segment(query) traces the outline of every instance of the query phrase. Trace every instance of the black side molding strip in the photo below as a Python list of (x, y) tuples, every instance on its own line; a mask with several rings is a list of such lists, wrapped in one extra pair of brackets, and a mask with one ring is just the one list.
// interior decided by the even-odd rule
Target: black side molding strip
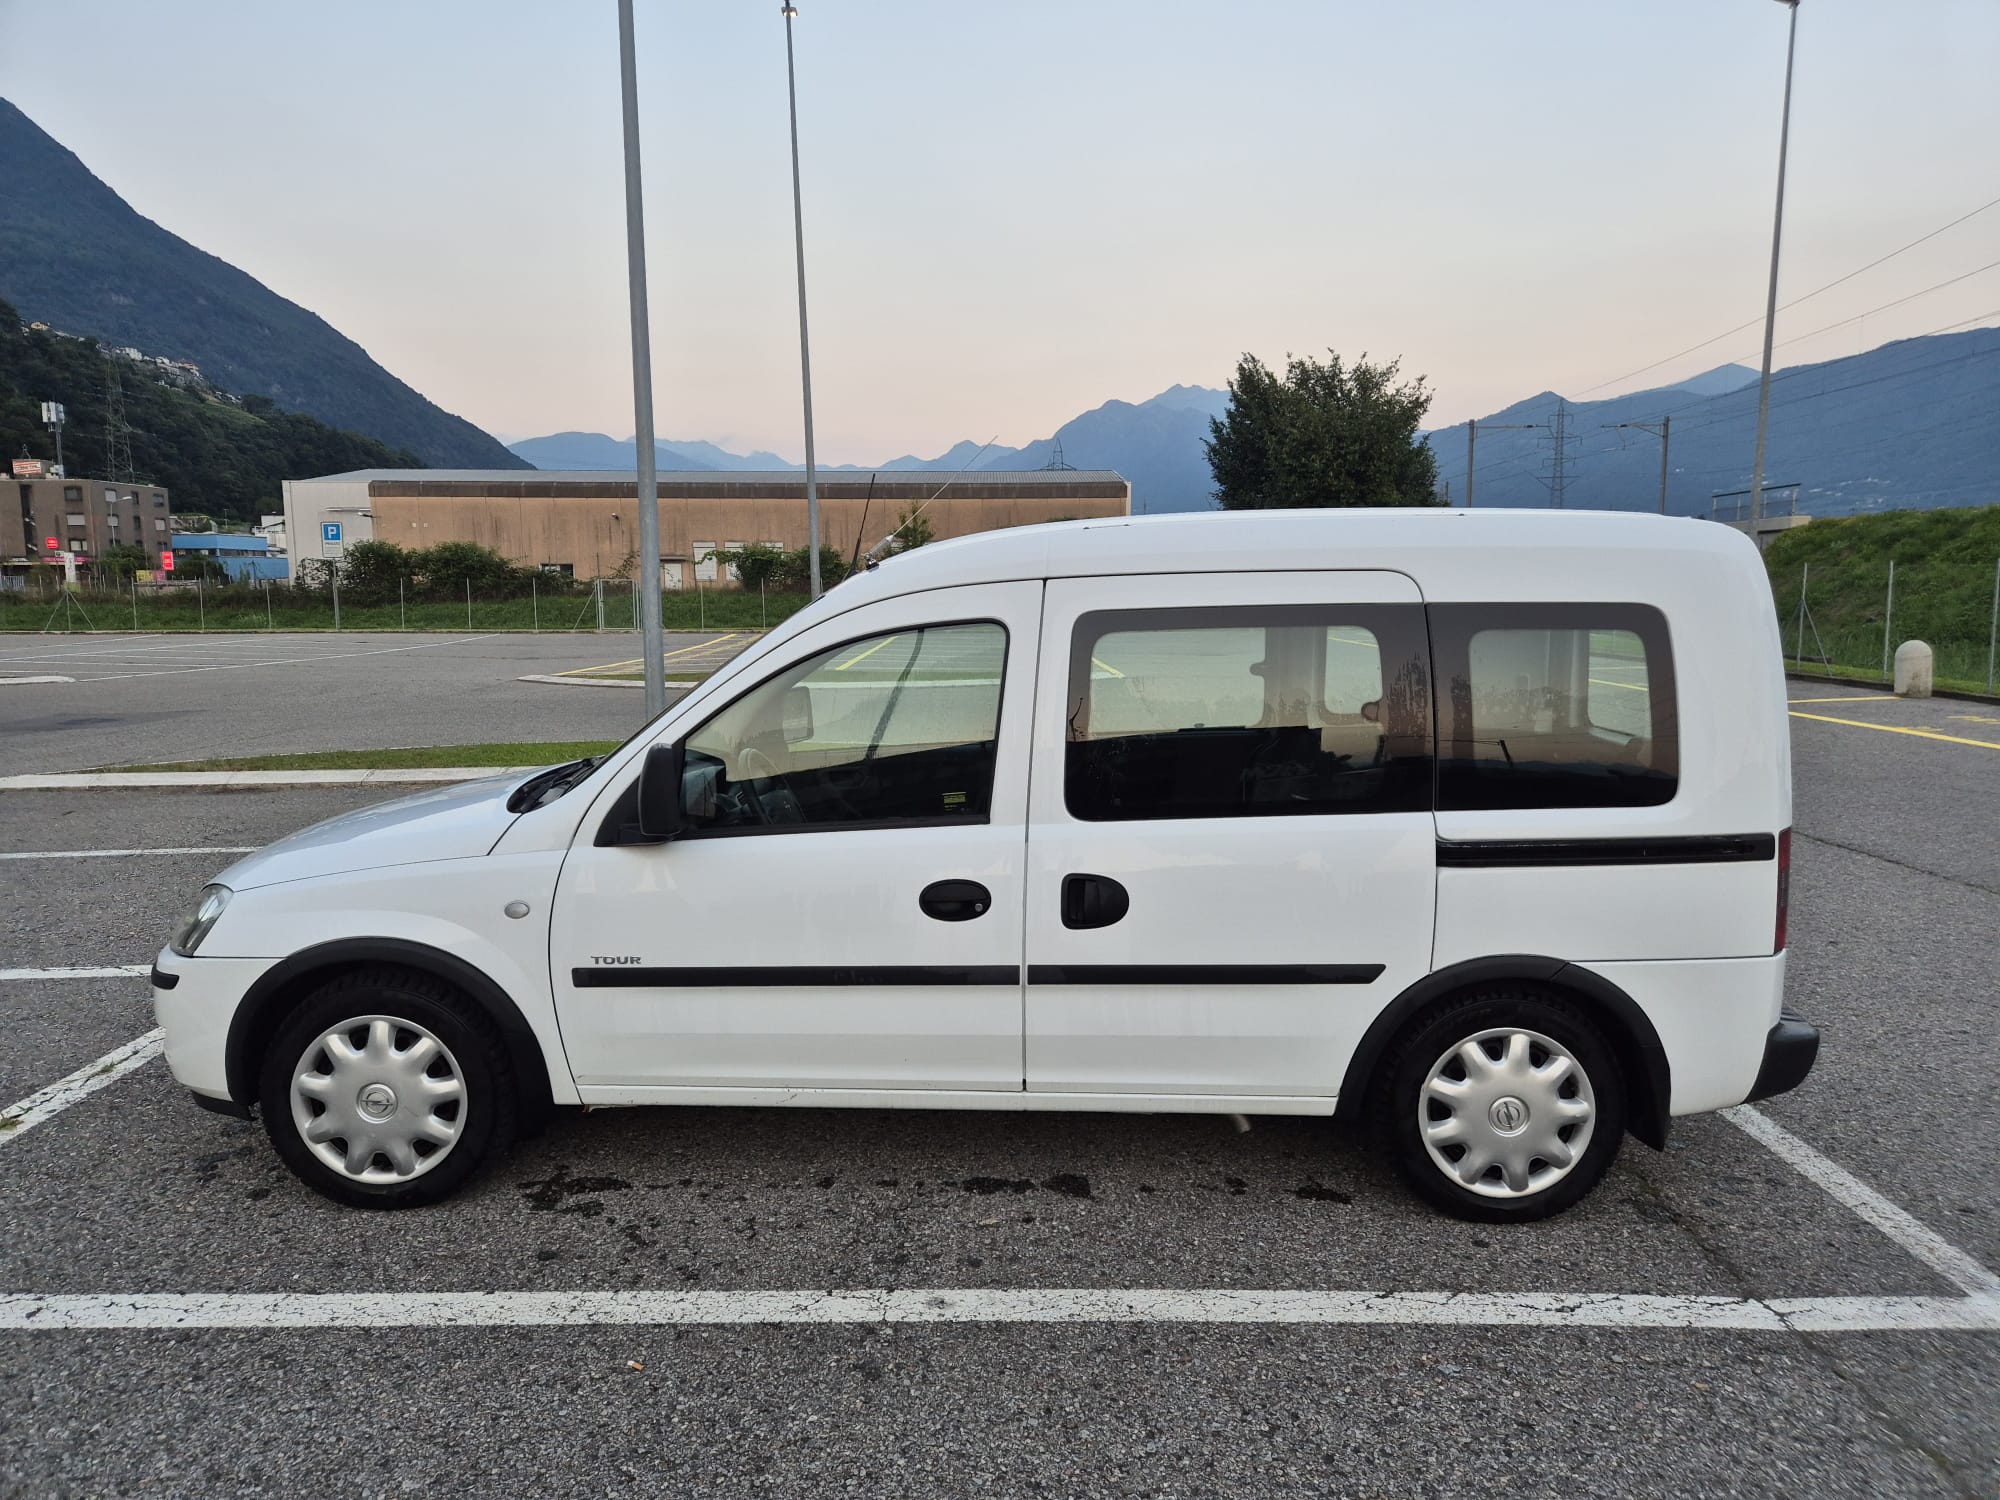
[(1019, 985), (1022, 976), (1018, 966), (882, 966), (610, 967), (573, 967), (572, 982), (576, 988), (647, 988), (973, 986)]
[(1776, 858), (1776, 837), (1772, 834), (1744, 834), (1736, 835), (1534, 840), (1438, 841), (1436, 862), (1440, 868), (1513, 868), (1517, 867), (1714, 863), (1770, 861)]
[(171, 990), (177, 986), (182, 976), (164, 971), (156, 963), (151, 967), (150, 982), (152, 987), (161, 990)]
[[(945, 966), (573, 967), (572, 982), (576, 988), (736, 988), (765, 987), (999, 986), (1020, 984), (1022, 970), (1010, 965), (951, 967)], [(1382, 975), (1384, 964), (1334, 964), (1330, 965), (1034, 965), (1027, 972), (1028, 983), (1038, 985), (1366, 985)]]
[(1028, 971), (1029, 985), (1363, 985), (1371, 983), (1384, 972), (1384, 964), (1326, 964), (1116, 965), (1061, 965), (1031, 965)]

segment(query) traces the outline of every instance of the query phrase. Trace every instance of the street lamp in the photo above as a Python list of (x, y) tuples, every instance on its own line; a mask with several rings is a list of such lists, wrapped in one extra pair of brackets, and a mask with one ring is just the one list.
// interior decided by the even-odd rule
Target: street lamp
[(666, 708), (662, 606), (660, 587), (659, 509), (655, 446), (637, 102), (637, 91), (632, 0), (618, 0), (631, 335), (635, 410), (636, 498), (639, 515), (639, 554), (635, 582), (640, 598), (645, 709), (649, 721)]
[(785, 0), (780, 9), (785, 23), (793, 190), (803, 398), (810, 598), (815, 600), (821, 595), (820, 536), (812, 407), (804, 251), (792, 23), (797, 13), (795, 6)]
[(1753, 522), (1763, 515), (1763, 484), (1777, 299), (1791, 100), (1798, 10), (1798, 0), (1777, 0), (1789, 8), (1790, 18), (1781, 130), (1780, 154), (1768, 292), (1750, 504), (1750, 511)]

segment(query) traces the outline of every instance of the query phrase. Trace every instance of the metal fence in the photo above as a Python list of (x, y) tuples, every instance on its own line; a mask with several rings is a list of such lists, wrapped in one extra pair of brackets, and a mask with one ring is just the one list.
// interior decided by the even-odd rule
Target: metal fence
[[(340, 631), (524, 631), (540, 633), (632, 632), (638, 628), (639, 592), (629, 579), (530, 581), (526, 590), (484, 595), (468, 582), (460, 598), (431, 592), (419, 598), (400, 588), (395, 595), (358, 598), (336, 582), (306, 588), (279, 582), (224, 584), (201, 580), (179, 583), (64, 584), (59, 577), (41, 577), (0, 590), (0, 633)], [(805, 602), (798, 596), (732, 588), (721, 590), (699, 584), (692, 589), (663, 591), (663, 617), (670, 630), (763, 630), (787, 617)]]
[(1903, 641), (1921, 640), (1933, 647), (1936, 678), (1941, 686), (1993, 693), (2000, 661), (2000, 557), (1990, 563), (1929, 559), (1887, 563), (1877, 582), (1847, 575), (1814, 583), (1810, 564), (1802, 565), (1797, 578), (1772, 580), (1787, 662), (1798, 669), (1885, 683), (1892, 681), (1894, 652)]

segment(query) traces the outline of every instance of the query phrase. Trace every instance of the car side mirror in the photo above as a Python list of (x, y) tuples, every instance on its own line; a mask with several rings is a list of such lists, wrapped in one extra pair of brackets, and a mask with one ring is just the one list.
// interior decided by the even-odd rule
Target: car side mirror
[(641, 837), (650, 842), (665, 842), (677, 836), (684, 827), (682, 795), (683, 749), (679, 744), (651, 746), (643, 759), (637, 787), (637, 822)]
[(814, 721), (811, 691), (805, 683), (798, 683), (789, 688), (784, 695), (782, 709), (782, 737), (785, 744), (794, 745), (810, 740), (814, 737)]

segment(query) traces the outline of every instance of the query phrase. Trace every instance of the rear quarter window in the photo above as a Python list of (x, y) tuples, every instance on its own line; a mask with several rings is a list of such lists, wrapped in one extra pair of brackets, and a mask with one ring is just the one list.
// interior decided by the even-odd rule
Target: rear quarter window
[(1444, 810), (1654, 806), (1673, 800), (1679, 783), (1678, 717), (1672, 649), (1665, 616), (1654, 607), (1636, 604), (1458, 604), (1430, 606), (1439, 727), (1438, 808)]

